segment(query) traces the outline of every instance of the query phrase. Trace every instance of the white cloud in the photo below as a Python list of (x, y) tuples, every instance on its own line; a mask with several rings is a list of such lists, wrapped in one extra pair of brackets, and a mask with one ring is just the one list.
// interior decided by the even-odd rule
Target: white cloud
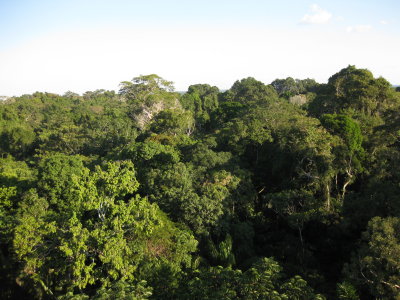
[(332, 16), (332, 14), (315, 4), (311, 5), (311, 10), (312, 14), (305, 14), (301, 20), (301, 23), (306, 24), (323, 24), (327, 23), (331, 20)]
[(368, 32), (372, 30), (372, 26), (370, 25), (357, 25), (353, 26), (348, 26), (346, 29), (346, 31), (350, 33), (355, 32), (360, 33), (364, 33)]
[(386, 20), (382, 20), (381, 19), (380, 24), (384, 25), (388, 25), (389, 23), (390, 22)]

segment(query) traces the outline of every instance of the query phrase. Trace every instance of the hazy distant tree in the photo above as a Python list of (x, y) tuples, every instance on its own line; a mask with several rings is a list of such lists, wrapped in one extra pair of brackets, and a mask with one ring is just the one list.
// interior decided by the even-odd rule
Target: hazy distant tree
[(63, 96), (64, 97), (68, 98), (77, 99), (80, 97), (79, 94), (75, 93), (71, 91), (68, 91), (64, 93)]
[(296, 95), (302, 92), (296, 82), (292, 77), (289, 77), (285, 79), (278, 79), (274, 80), (271, 84), (273, 86), (280, 96), (291, 96)]
[(155, 74), (148, 75), (142, 75), (138, 77), (133, 78), (132, 81), (124, 81), (120, 83), (121, 87), (119, 93), (124, 96), (128, 99), (132, 101), (139, 101), (143, 102), (148, 101), (151, 97), (155, 97), (161, 93), (159, 92), (172, 92), (174, 89), (173, 82), (166, 80)]
[(305, 94), (308, 92), (314, 92), (318, 84), (314, 79), (303, 79), (305, 80), (296, 79), (296, 80), (291, 77), (287, 77), (286, 79), (278, 79), (274, 80), (271, 84), (275, 89), (279, 95), (287, 98), (297, 95), (301, 94)]
[(131, 107), (130, 115), (135, 120), (137, 125), (140, 129), (144, 129), (149, 122), (161, 111), (165, 109), (177, 109), (181, 107), (178, 99), (180, 94), (172, 93), (174, 89), (172, 82), (166, 80), (155, 74), (147, 75), (136, 77), (131, 81), (125, 81), (121, 83), (121, 87), (119, 92), (127, 101)]

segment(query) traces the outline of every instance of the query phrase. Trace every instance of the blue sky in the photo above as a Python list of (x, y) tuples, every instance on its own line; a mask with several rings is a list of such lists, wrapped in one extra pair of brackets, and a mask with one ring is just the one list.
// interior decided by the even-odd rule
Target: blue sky
[(369, 69), (377, 76), (383, 76), (394, 84), (400, 84), (400, 1), (389, 0), (373, 1), (302, 1), (220, 0), (208, 1), (172, 0), (168, 1), (154, 0), (141, 1), (113, 0), (62, 0), (56, 1), (2, 0), (0, 4), (0, 95), (12, 96), (37, 91), (44, 91), (60, 93), (70, 90), (80, 93), (101, 88), (117, 90), (119, 82), (130, 79), (141, 74), (155, 73), (174, 82), (177, 90), (186, 90), (189, 84), (208, 83), (223, 88), (229, 88), (235, 80), (250, 76), (269, 84), (273, 79), (291, 76), (297, 78), (310, 77), (324, 83), (331, 75), (350, 64)]

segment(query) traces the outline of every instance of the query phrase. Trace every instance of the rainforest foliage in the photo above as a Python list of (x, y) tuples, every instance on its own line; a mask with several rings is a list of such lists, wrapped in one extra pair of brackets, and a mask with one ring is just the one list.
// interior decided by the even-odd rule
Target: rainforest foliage
[(153, 74), (122, 82), (120, 92), (97, 90), (78, 95), (72, 92), (60, 95), (39, 92), (9, 99), (0, 103), (0, 299), (7, 299), (250, 299), (400, 299), (400, 94), (384, 78), (375, 78), (370, 71), (350, 66), (334, 74), (325, 85), (312, 80), (278, 79), (267, 85), (251, 77), (237, 81), (227, 92), (206, 84), (192, 84), (185, 93), (175, 93), (173, 83)]

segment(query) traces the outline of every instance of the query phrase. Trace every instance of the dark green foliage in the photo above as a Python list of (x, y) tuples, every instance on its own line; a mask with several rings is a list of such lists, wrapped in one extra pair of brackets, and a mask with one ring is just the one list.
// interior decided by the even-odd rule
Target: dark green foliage
[(400, 257), (400, 219), (396, 217), (383, 218), (375, 217), (368, 223), (367, 230), (363, 233), (361, 246), (353, 256), (351, 264), (347, 268), (347, 274), (352, 281), (357, 285), (368, 288), (372, 295), (376, 297), (383, 297), (387, 299), (397, 299), (400, 295), (400, 287), (399, 283), (400, 277), (400, 271), (399, 267)]
[(346, 281), (342, 282), (344, 283), (339, 283), (337, 287), (337, 291), (338, 299), (345, 300), (358, 300), (360, 299), (356, 290), (355, 287), (348, 282)]
[(333, 134), (339, 135), (344, 141), (347, 147), (351, 154), (353, 154), (357, 152), (362, 151), (362, 136), (360, 128), (358, 124), (353, 120), (349, 117), (345, 115), (333, 115), (325, 114), (321, 119), (321, 123)]
[(188, 91), (181, 98), (181, 102), (184, 109), (191, 111), (194, 115), (196, 122), (196, 126), (200, 129), (207, 127), (208, 123), (209, 123), (211, 114), (218, 108), (219, 103), (218, 101), (219, 91), (217, 87), (212, 87), (206, 84), (198, 84), (189, 86)]
[(255, 104), (263, 105), (271, 101), (276, 100), (278, 95), (273, 87), (269, 85), (266, 85), (259, 81), (251, 77), (250, 77), (237, 81), (236, 81), (230, 89), (223, 94), (222, 99), (223, 102), (238, 102), (246, 105)]
[[(333, 151), (335, 155), (335, 161), (334, 159), (336, 178), (336, 188), (339, 194), (337, 197), (343, 199), (345, 195), (347, 186), (356, 180), (356, 175), (362, 171), (363, 171), (362, 162), (364, 155), (364, 150), (362, 146), (363, 138), (359, 124), (351, 118), (345, 115), (326, 114), (321, 117), (321, 122), (326, 129), (334, 135), (338, 136), (340, 139), (333, 144)], [(338, 187), (338, 180), (342, 182), (341, 187)], [(339, 174), (342, 178), (338, 179)]]
[(229, 101), (230, 102), (224, 102), (220, 104), (219, 108), (215, 111), (213, 113), (211, 116), (212, 125), (215, 129), (216, 128), (220, 127), (222, 124), (238, 117), (244, 112), (246, 107), (242, 103)]
[(33, 149), (33, 144), (35, 140), (36, 136), (34, 130), (30, 127), (24, 124), (13, 124), (8, 122), (3, 124), (4, 128), (0, 134), (0, 153), (4, 154), (8, 153), (18, 158), (23, 158), (32, 153)]
[(251, 268), (244, 272), (235, 269), (219, 267), (213, 268), (192, 274), (193, 278), (188, 282), (178, 299), (186, 299), (193, 297), (196, 299), (244, 299), (248, 300), (259, 299), (275, 299), (279, 300), (288, 299), (325, 299), (322, 295), (316, 294), (313, 291), (300, 276), (296, 276), (287, 280), (283, 279), (282, 269), (276, 261), (270, 258), (264, 258), (255, 263)]
[(38, 181), (37, 185), (40, 192), (48, 198), (50, 204), (54, 205), (53, 209), (62, 210), (66, 210), (74, 206), (74, 195), (69, 194), (72, 186), (74, 177), (81, 178), (84, 174), (85, 171), (83, 162), (81, 157), (77, 156), (70, 156), (60, 153), (58, 153), (53, 155), (44, 157), (38, 164)]
[(158, 134), (163, 133), (173, 135), (179, 135), (184, 134), (191, 135), (194, 130), (194, 122), (193, 117), (191, 113), (179, 110), (164, 110), (157, 114), (157, 115), (154, 119), (151, 125), (150, 130)]
[(128, 283), (123, 281), (119, 281), (112, 284), (111, 288), (107, 288), (100, 289), (92, 299), (101, 300), (115, 299), (134, 300), (143, 300), (148, 299), (152, 295), (151, 288), (146, 287), (146, 282), (142, 281), (136, 284)]
[(342, 113), (346, 111), (354, 111), (359, 114), (370, 115), (379, 115), (386, 109), (391, 106), (395, 102), (393, 90), (388, 82), (382, 77), (375, 79), (370, 71), (365, 69), (358, 69), (353, 66), (348, 66), (328, 79), (328, 85), (322, 85), (317, 92), (317, 96), (309, 106), (310, 111), (316, 115), (321, 115), (325, 113)]

